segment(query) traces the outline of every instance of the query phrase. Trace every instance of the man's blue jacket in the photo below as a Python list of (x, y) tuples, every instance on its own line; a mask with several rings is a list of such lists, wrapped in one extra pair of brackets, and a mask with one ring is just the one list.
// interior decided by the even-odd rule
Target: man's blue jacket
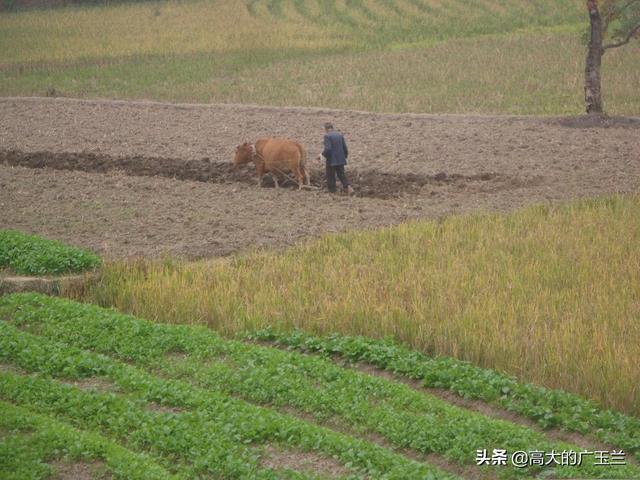
[(342, 134), (336, 131), (331, 131), (324, 136), (324, 149), (322, 154), (327, 160), (328, 165), (333, 166), (347, 165), (348, 149), (345, 140)]

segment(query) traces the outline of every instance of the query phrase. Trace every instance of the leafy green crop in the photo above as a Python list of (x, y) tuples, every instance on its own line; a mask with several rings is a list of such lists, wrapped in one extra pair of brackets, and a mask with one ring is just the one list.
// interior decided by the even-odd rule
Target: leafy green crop
[(30, 235), (14, 230), (0, 230), (0, 268), (8, 268), (17, 273), (31, 275), (42, 275), (78, 272), (95, 268), (101, 264), (101, 258), (89, 251), (66, 245), (56, 241), (47, 239), (34, 235)]
[(0, 444), (0, 476), (5, 480), (19, 480), (48, 477), (51, 473), (51, 467), (45, 463), (48, 459), (63, 458), (71, 461), (104, 459), (116, 478), (136, 480), (170, 479), (176, 477), (151, 459), (149, 455), (142, 453), (135, 453), (96, 433), (87, 433), (65, 423), (0, 400), (0, 429), (8, 432), (12, 435)]
[[(256, 406), (213, 389), (202, 389), (188, 381), (158, 377), (157, 366), (167, 353), (178, 351), (193, 340), (192, 349), (200, 354), (217, 350), (222, 341), (208, 330), (155, 325), (99, 308), (33, 294), (2, 296), (0, 318), (10, 322), (0, 321), (0, 362), (39, 376), (27, 376), (11, 371), (0, 372), (0, 399), (60, 420), (88, 432), (97, 432), (115, 442), (125, 443), (132, 452), (148, 453), (155, 462), (184, 478), (196, 478), (201, 475), (213, 474), (223, 478), (267, 479), (284, 478), (315, 478), (315, 476), (290, 471), (283, 473), (260, 467), (254, 447), (269, 442), (338, 459), (347, 467), (373, 478), (404, 479), (448, 479), (454, 476), (428, 465), (414, 461), (376, 445), (302, 421), (294, 417)], [(49, 376), (71, 379), (99, 376), (109, 378), (118, 392), (87, 391), (52, 380)], [(149, 408), (150, 403), (180, 410), (175, 412), (159, 412)], [(24, 329), (40, 330), (38, 335), (27, 333)], [(53, 333), (57, 328), (62, 335), (58, 337)], [(209, 337), (200, 338), (207, 331)]]
[[(28, 372), (37, 372), (45, 378), (32, 378), (10, 372), (0, 374), (0, 398), (99, 433), (138, 452), (150, 452), (154, 461), (166, 469), (179, 464), (194, 475), (214, 473), (231, 478), (271, 478), (272, 471), (259, 467), (258, 454), (250, 447), (274, 442), (286, 447), (337, 458), (346, 466), (371, 478), (451, 478), (448, 473), (389, 451), (390, 446), (440, 456), (454, 468), (473, 468), (476, 448), (582, 450), (574, 446), (549, 440), (541, 432), (466, 410), (394, 382), (341, 367), (322, 357), (224, 339), (205, 327), (155, 324), (97, 307), (34, 294), (20, 294), (0, 298), (0, 361)], [(640, 478), (640, 470), (633, 465), (604, 468), (586, 464), (576, 467), (514, 469), (506, 466), (496, 473), (505, 478), (550, 474), (559, 478), (578, 477)], [(114, 383), (115, 393), (84, 392), (45, 377), (66, 378), (103, 377)], [(385, 448), (318, 426), (317, 422), (341, 426), (353, 435), (383, 437)], [(180, 409), (167, 414), (148, 410), (149, 403)], [(312, 424), (298, 418), (314, 417)]]
[(279, 332), (268, 329), (248, 334), (249, 339), (271, 342), (304, 352), (315, 353), (324, 356), (339, 356), (352, 362), (365, 362), (406, 377), (423, 381), (423, 386), (447, 389), (464, 398), (477, 399), (496, 404), (505, 409), (533, 419), (543, 428), (559, 427), (568, 430), (591, 435), (602, 441), (617, 445), (634, 454), (640, 461), (640, 420), (611, 410), (603, 410), (593, 402), (573, 394), (529, 384), (522, 384), (512, 377), (492, 370), (477, 367), (470, 363), (446, 357), (431, 357), (389, 341), (374, 340), (369, 338), (345, 336), (337, 334), (324, 337), (316, 337), (303, 332)]

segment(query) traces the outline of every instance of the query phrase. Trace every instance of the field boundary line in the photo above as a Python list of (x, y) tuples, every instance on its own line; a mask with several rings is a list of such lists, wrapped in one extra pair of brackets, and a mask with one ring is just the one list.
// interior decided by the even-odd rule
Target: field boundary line
[[(177, 110), (204, 109), (227, 109), (253, 111), (254, 110), (261, 110), (266, 112), (291, 113), (307, 113), (328, 115), (337, 114), (344, 114), (373, 116), (395, 118), (448, 119), (472, 118), (477, 119), (508, 119), (529, 121), (534, 120), (547, 120), (568, 118), (566, 115), (526, 115), (504, 114), (460, 113), (432, 114), (428, 113), (401, 113), (327, 108), (323, 107), (287, 106), (233, 103), (199, 103), (165, 102), (150, 100), (128, 99), (112, 99), (100, 97), (92, 98), (64, 97), (29, 96), (2, 96), (0, 100), (0, 104), (16, 102), (38, 102), (56, 104), (72, 103), (79, 104), (102, 105), (125, 105), (129, 106), (173, 108)], [(624, 118), (640, 121), (640, 117), (629, 116)]]

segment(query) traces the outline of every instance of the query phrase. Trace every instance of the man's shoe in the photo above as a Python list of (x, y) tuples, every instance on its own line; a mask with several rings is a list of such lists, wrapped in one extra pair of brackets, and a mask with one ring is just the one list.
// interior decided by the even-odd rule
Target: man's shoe
[(349, 184), (346, 188), (346, 191), (347, 195), (351, 196), (352, 195), (356, 192), (354, 190)]

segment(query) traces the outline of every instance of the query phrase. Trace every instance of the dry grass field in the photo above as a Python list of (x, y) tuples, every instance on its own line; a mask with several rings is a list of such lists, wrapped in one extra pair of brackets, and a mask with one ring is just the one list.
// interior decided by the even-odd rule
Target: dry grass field
[(203, 324), (229, 334), (270, 326), (285, 330), (294, 328), (320, 333), (341, 332), (379, 338), (392, 337), (424, 352), (455, 357), (505, 371), (538, 384), (572, 391), (632, 414), (640, 415), (640, 371), (638, 367), (640, 332), (638, 324), (640, 281), (638, 197), (583, 202), (556, 208), (534, 207), (506, 215), (491, 214), (451, 217), (441, 222), (406, 223), (389, 229), (324, 237), (282, 253), (259, 253), (223, 261), (215, 260), (190, 264), (166, 262), (117, 262), (110, 265), (89, 300), (161, 322)]
[[(584, 6), (581, 0), (538, 0), (525, 2), (501, 0), (464, 1), (406, 0), (294, 0), (258, 1), (226, 1), (154, 2), (0, 14), (0, 95), (58, 95), (76, 97), (127, 98), (188, 102), (243, 103), (284, 106), (312, 106), (384, 112), (554, 114), (581, 113), (584, 52), (583, 35), (586, 29)], [(640, 108), (637, 92), (640, 81), (639, 45), (635, 44), (606, 54), (604, 62), (604, 95), (608, 112), (615, 114), (637, 114)]]

